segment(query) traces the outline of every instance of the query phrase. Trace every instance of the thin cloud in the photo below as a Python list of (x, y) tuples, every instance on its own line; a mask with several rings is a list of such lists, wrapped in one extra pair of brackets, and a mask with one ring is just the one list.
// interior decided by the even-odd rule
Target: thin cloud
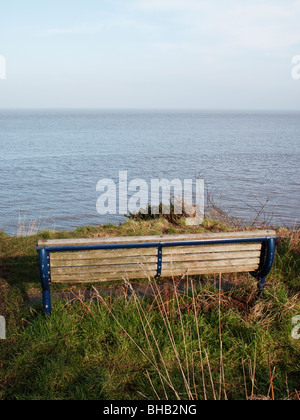
[(74, 26), (70, 26), (49, 28), (42, 33), (46, 36), (51, 36), (85, 34), (93, 34), (100, 33), (104, 31), (115, 30), (135, 30), (137, 31), (154, 33), (159, 31), (159, 27), (147, 21), (143, 21), (139, 19), (111, 13), (105, 13), (102, 17), (93, 20), (89, 22), (82, 23)]
[(137, 9), (146, 11), (150, 12), (165, 11), (171, 12), (182, 11), (198, 11), (204, 7), (206, 7), (207, 2), (203, 0), (183, 0), (185, 1), (179, 0), (137, 0), (132, 2), (132, 6)]
[(290, 48), (300, 43), (299, 23), (300, 19), (300, 1), (266, 0), (230, 0), (226, 2), (218, 0), (205, 1), (201, 0), (140, 0), (132, 2), (132, 6), (138, 11), (146, 13), (151, 17), (154, 12), (160, 14), (161, 19), (165, 18), (164, 24), (166, 28), (169, 25), (177, 26), (183, 37), (187, 37), (189, 44), (204, 46), (208, 40), (213, 39), (211, 48), (225, 44), (229, 47), (237, 47), (261, 50), (277, 50), (285, 48)]
[(77, 27), (59, 27), (47, 29), (47, 30), (43, 32), (43, 35), (48, 36), (71, 35), (80, 34), (85, 34), (90, 33), (95, 31), (90, 28), (86, 26), (79, 26)]

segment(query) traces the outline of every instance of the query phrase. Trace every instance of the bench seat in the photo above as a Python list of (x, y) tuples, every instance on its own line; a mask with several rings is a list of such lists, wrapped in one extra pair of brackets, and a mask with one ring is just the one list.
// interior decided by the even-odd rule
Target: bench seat
[(259, 278), (261, 285), (272, 266), (274, 258), (276, 233), (271, 230), (229, 232), (182, 235), (164, 235), (137, 237), (120, 237), (39, 241), (37, 247), (40, 258), (40, 268), (43, 290), (46, 296), (50, 294), (50, 283), (91, 283), (126, 279), (130, 280), (151, 277), (181, 277), (187, 275), (248, 272)]

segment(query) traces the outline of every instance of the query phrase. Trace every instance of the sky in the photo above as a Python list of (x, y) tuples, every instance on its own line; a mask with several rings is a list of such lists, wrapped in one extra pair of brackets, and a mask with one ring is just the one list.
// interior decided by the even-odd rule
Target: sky
[(6, 80), (0, 80), (0, 108), (72, 108), (171, 109), (300, 110), (300, 79), (292, 78), (295, 56), (300, 56), (300, 0), (50, 0), (11, 0), (2, 3), (0, 9), (0, 54), (6, 63)]

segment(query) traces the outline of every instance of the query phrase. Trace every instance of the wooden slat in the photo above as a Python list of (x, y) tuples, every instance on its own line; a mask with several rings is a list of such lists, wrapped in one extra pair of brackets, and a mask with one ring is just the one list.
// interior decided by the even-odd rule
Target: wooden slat
[(103, 244), (114, 244), (131, 243), (148, 242), (171, 241), (189, 241), (198, 240), (221, 239), (240, 238), (267, 237), (276, 236), (276, 232), (272, 230), (257, 230), (253, 231), (225, 232), (213, 233), (178, 235), (133, 236), (126, 237), (94, 238), (71, 239), (53, 240), (41, 240), (37, 243), (40, 247), (47, 246), (56, 246), (54, 247), (65, 246), (90, 245)]
[(213, 252), (211, 253), (223, 252), (248, 251), (261, 251), (262, 243), (241, 243), (239, 244), (232, 244), (212, 245), (190, 246), (167, 247), (163, 247), (163, 255), (170, 255), (201, 253), (208, 253)]
[[(51, 253), (50, 256), (51, 267), (60, 266), (64, 264), (67, 265), (75, 265), (90, 264), (94, 265), (96, 260), (102, 260), (109, 264), (109, 260), (118, 260), (117, 264), (121, 258), (133, 258), (132, 262), (140, 262), (139, 259), (145, 262), (155, 262), (152, 257), (157, 258), (157, 248), (143, 249), (121, 250), (106, 250), (94, 251), (72, 252), (61, 252)], [(197, 255), (209, 253), (229, 252), (230, 251), (234, 252), (241, 251), (245, 252), (247, 251), (251, 252), (256, 251), (260, 252), (261, 248), (261, 244), (252, 244), (242, 243), (244, 244), (233, 245), (229, 244), (223, 245), (210, 246), (178, 247), (171, 247), (163, 248), (164, 261), (166, 256), (195, 254)], [(77, 262), (74, 264), (71, 262)]]
[(60, 252), (50, 253), (50, 257), (51, 261), (72, 260), (87, 260), (91, 259), (91, 260), (100, 258), (108, 259), (112, 259), (122, 257), (130, 257), (157, 256), (157, 248), (138, 248), (136, 249), (131, 249), (109, 250), (98, 250), (86, 251), (64, 252)]
[(127, 264), (142, 264), (157, 263), (157, 256), (151, 256), (145, 257), (134, 257), (112, 258), (104, 259), (100, 258), (92, 260), (81, 259), (57, 260), (56, 261), (50, 260), (51, 262), (50, 264), (51, 268), (60, 267), (69, 267), (92, 266), (112, 266), (117, 265), (126, 267)]
[[(51, 279), (52, 283), (93, 283), (109, 281), (115, 281), (125, 279), (143, 279), (149, 277), (154, 278), (156, 274), (156, 271), (149, 271), (146, 276), (144, 271), (134, 271), (136, 272), (122, 273), (118, 274), (110, 273), (91, 273), (83, 275), (73, 276), (75, 275), (62, 275), (54, 274)], [(231, 266), (220, 268), (215, 268), (195, 269), (191, 268), (174, 269), (163, 273), (162, 277), (169, 277), (189, 275), (197, 275), (227, 273), (236, 273), (249, 272), (258, 268), (251, 265), (249, 266), (243, 266), (242, 268), (237, 266)]]
[(127, 279), (144, 279), (148, 277), (154, 278), (156, 274), (156, 270), (150, 270), (145, 272), (144, 270), (137, 270), (133, 272), (124, 273), (126, 272), (120, 273), (94, 273), (92, 272), (87, 274), (73, 275), (75, 274), (70, 275), (62, 274), (53, 274), (51, 277), (51, 283), (91, 283), (109, 281)]
[[(51, 268), (60, 267), (72, 267), (91, 266), (118, 265), (126, 267), (129, 264), (142, 264), (157, 263), (157, 256), (124, 257), (118, 258), (110, 258), (106, 259), (102, 258), (94, 259), (78, 259), (74, 256), (72, 259), (58, 260), (50, 260), (50, 264)], [(183, 254), (163, 255), (163, 263), (169, 262), (202, 261), (230, 259), (253, 258), (259, 258), (260, 254), (260, 251), (244, 251), (242, 252), (231, 252), (199, 254)]]
[(69, 267), (61, 267), (57, 268), (55, 267), (50, 270), (52, 275), (58, 274), (63, 275), (67, 274), (68, 275), (76, 275), (94, 273), (94, 274), (99, 273), (114, 273), (121, 274), (129, 272), (141, 271), (145, 272), (153, 269), (156, 273), (157, 265), (155, 264), (132, 264), (124, 266), (118, 265), (91, 266)]
[(217, 274), (222, 273), (220, 274), (231, 273), (241, 273), (254, 271), (259, 267), (257, 266), (255, 267), (251, 265), (249, 266), (245, 266), (241, 267), (237, 266), (231, 266), (220, 268), (218, 269), (217, 267), (213, 268), (204, 268), (200, 269), (200, 268), (195, 269), (189, 268), (191, 269), (174, 269), (169, 271), (165, 271), (162, 273), (162, 277), (180, 277), (186, 275), (202, 275)]
[(222, 268), (230, 266), (231, 267), (238, 267), (242, 268), (245, 266), (257, 267), (259, 263), (259, 258), (245, 258), (243, 259), (232, 259), (212, 261), (207, 261), (185, 262), (179, 262), (167, 263), (163, 264), (162, 269), (162, 273), (168, 272), (173, 269), (174, 270), (183, 268), (184, 269), (193, 268), (197, 269), (208, 268), (208, 269), (213, 268), (218, 268), (218, 270)]
[[(59, 252), (51, 253), (51, 260), (78, 259), (95, 259), (100, 257), (110, 258), (132, 256), (153, 256), (157, 255), (157, 248), (138, 248), (134, 249), (105, 250), (80, 251), (68, 252)], [(209, 245), (193, 246), (163, 247), (163, 254), (196, 253), (218, 252), (227, 251), (261, 250), (261, 243), (242, 243), (240, 244)]]
[[(96, 279), (118, 279), (127, 278), (132, 279), (149, 277), (154, 277), (156, 274), (156, 265), (149, 265), (145, 266), (133, 265), (125, 269), (118, 266), (100, 267), (68, 267), (56, 269), (57, 268), (52, 269), (51, 280), (53, 282), (61, 282), (65, 281), (70, 282), (87, 282), (91, 280), (96, 281)], [(169, 263), (163, 264), (162, 276), (183, 275), (184, 273), (195, 274), (205, 274), (225, 272), (244, 272), (253, 271), (257, 269), (259, 265), (259, 259), (242, 259), (240, 260), (214, 261), (210, 261), (190, 263)]]
[(183, 254), (175, 255), (177, 254), (171, 255), (163, 255), (162, 262), (163, 260), (163, 264), (169, 262), (177, 262), (200, 261), (213, 261), (240, 259), (250, 258), (250, 259), (254, 258), (259, 259), (260, 255), (260, 251), (244, 251), (242, 252), (227, 252), (219, 253), (197, 254)]

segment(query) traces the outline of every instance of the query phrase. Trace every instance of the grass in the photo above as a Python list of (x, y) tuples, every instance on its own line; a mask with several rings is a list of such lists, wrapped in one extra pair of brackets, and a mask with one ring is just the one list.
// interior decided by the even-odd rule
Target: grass
[[(300, 383), (300, 341), (292, 338), (292, 319), (300, 313), (299, 295), (300, 291), (300, 233), (279, 228), (276, 261), (268, 279), (265, 298), (257, 300), (255, 280), (248, 275), (189, 278), (180, 283), (177, 279), (170, 280), (160, 289), (152, 279), (143, 280), (152, 290), (152, 296), (139, 297), (130, 283), (119, 282), (124, 296), (104, 296), (98, 284), (96, 289), (90, 285), (91, 297), (84, 300), (82, 286), (72, 286), (73, 300), (53, 299), (53, 315), (46, 319), (41, 312), (41, 305), (28, 305), (28, 298), (34, 293), (40, 293), (37, 252), (34, 247), (39, 239), (146, 235), (166, 233), (184, 233), (231, 230), (230, 226), (212, 219), (206, 219), (201, 227), (187, 227), (182, 223), (173, 224), (164, 219), (146, 220), (130, 220), (123, 225), (79, 228), (72, 232), (43, 231), (31, 236), (10, 237), (0, 232), (0, 314), (7, 318), (7, 340), (0, 341), (0, 400), (26, 399), (33, 400), (74, 399), (100, 400), (169, 399), (229, 399), (299, 399)], [(229, 290), (223, 290), (224, 283), (230, 281), (235, 285)], [(56, 285), (52, 290), (69, 290), (67, 285)]]

